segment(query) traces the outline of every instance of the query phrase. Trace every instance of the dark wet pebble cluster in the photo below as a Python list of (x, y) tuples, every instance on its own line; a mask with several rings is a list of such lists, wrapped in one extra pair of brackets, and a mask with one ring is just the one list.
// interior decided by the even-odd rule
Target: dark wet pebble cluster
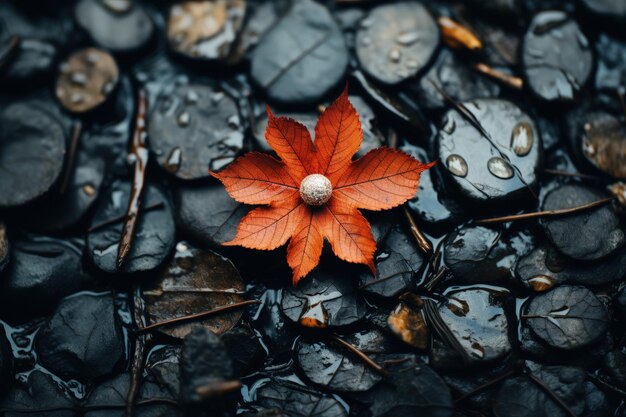
[[(411, 0), (380, 2), (361, 0), (66, 0), (60, 1), (0, 0), (0, 417), (58, 417), (513, 417), (626, 417), (626, 45), (626, 3), (621, 0)], [(401, 208), (366, 214), (377, 243), (376, 272), (337, 260), (326, 246), (319, 266), (294, 288), (283, 248), (267, 252), (220, 246), (234, 237), (239, 222), (251, 208), (234, 201), (211, 175), (248, 151), (272, 152), (265, 141), (266, 107), (302, 122), (312, 134), (320, 114), (347, 84), (364, 132), (359, 156), (381, 146), (395, 147), (424, 162), (438, 160), (438, 165), (422, 174), (417, 194)], [(119, 261), (129, 220), (135, 219), (132, 243), (123, 263)], [(544, 215), (517, 220), (514, 216), (535, 211)], [(128, 214), (139, 194), (138, 212)], [(451, 31), (455, 21), (466, 31)]]

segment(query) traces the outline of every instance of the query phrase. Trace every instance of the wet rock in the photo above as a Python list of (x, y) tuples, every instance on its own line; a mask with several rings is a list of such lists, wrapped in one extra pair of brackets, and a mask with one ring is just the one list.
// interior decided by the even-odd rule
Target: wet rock
[(325, 271), (315, 270), (296, 287), (289, 288), (284, 292), (281, 305), (283, 314), (291, 321), (307, 327), (323, 328), (330, 327), (346, 326), (354, 323), (363, 318), (367, 312), (367, 305), (357, 291), (356, 283), (349, 277), (343, 276), (339, 277)]
[[(171, 252), (174, 246), (175, 228), (171, 204), (168, 199), (158, 187), (148, 184), (143, 194), (142, 203), (143, 210), (140, 210), (135, 236), (129, 255), (121, 271), (126, 273), (141, 272), (152, 270), (161, 265)], [(87, 254), (95, 265), (100, 269), (108, 273), (118, 272), (116, 263), (118, 248), (123, 226), (123, 220), (126, 214), (131, 194), (132, 183), (117, 180), (112, 184), (104, 198), (101, 198), (92, 219), (91, 230), (87, 238)], [(148, 207), (154, 207), (147, 211)]]
[(423, 303), (422, 299), (416, 294), (407, 293), (399, 297), (400, 302), (387, 318), (387, 323), (391, 331), (404, 342), (418, 349), (427, 349), (430, 341), (430, 331), (425, 321), (422, 313)]
[[(90, 394), (86, 402), (87, 407), (92, 407), (97, 409), (85, 413), (83, 417), (123, 417), (127, 415), (124, 408), (126, 403), (131, 380), (130, 374), (125, 373), (119, 375), (96, 386)], [(170, 417), (179, 416), (178, 408), (167, 404), (154, 404), (152, 405), (140, 405), (136, 406), (134, 415), (138, 417)], [(171, 400), (167, 392), (162, 389), (157, 385), (148, 381), (143, 381), (140, 386), (137, 398), (138, 402), (149, 400), (161, 400), (159, 399)], [(119, 409), (107, 409), (106, 406), (112, 404), (120, 405)], [(105, 406), (98, 411), (97, 406)]]
[(356, 53), (360, 64), (366, 73), (377, 80), (386, 84), (396, 84), (416, 75), (423, 68), (428, 64), (438, 44), (439, 38), (438, 26), (427, 9), (421, 3), (403, 2), (377, 6), (361, 21), (356, 36)]
[(33, 101), (15, 103), (4, 107), (0, 115), (0, 187), (3, 191), (0, 195), (0, 208), (5, 208), (19, 206), (32, 201), (49, 191), (60, 175), (62, 170), (65, 151), (65, 132), (62, 123), (47, 111), (45, 103)]
[(378, 255), (375, 260), (376, 268), (376, 274), (374, 277), (369, 271), (365, 272), (360, 275), (361, 287), (367, 294), (388, 298), (392, 298), (410, 290), (415, 287), (414, 272), (402, 255), (395, 252), (385, 252)]
[(545, 11), (535, 15), (525, 36), (522, 57), (527, 85), (536, 96), (543, 100), (551, 102), (570, 102), (577, 98), (581, 89), (585, 86), (593, 67), (593, 57), (588, 40), (575, 21), (562, 11)]
[(250, 374), (261, 366), (266, 353), (260, 339), (260, 335), (248, 326), (243, 325), (235, 327), (220, 336), (230, 357), (232, 358), (233, 368), (236, 375), (243, 376)]
[(606, 308), (602, 302), (590, 291), (584, 287), (570, 286), (562, 286), (532, 298), (522, 317), (533, 332), (542, 340), (550, 346), (561, 349), (575, 349), (590, 345), (604, 337), (608, 330), (608, 318)]
[(4, 413), (4, 417), (18, 417), (26, 415), (36, 415), (39, 417), (76, 417), (80, 415), (73, 409), (77, 409), (77, 405), (67, 392), (54, 380), (52, 376), (39, 370), (35, 370), (29, 375), (26, 388), (15, 388), (8, 392), (5, 397), (0, 403), (2, 408), (21, 410), (34, 410), (42, 408), (59, 408), (58, 410), (48, 411), (44, 411), (33, 413), (14, 412), (10, 411)]
[(175, 197), (177, 209), (177, 224), (181, 231), (192, 239), (197, 241), (204, 245), (217, 245), (232, 240), (236, 233), (238, 225), (250, 208), (233, 200), (227, 193), (222, 185), (211, 185), (198, 186), (186, 185), (178, 188)]
[[(541, 223), (545, 230), (548, 237), (558, 250), (571, 258), (588, 261), (599, 259), (612, 253), (626, 242), (626, 238), (619, 218), (610, 205), (605, 205), (597, 208), (559, 218), (550, 218), (542, 219)], [(607, 194), (586, 186), (573, 184), (566, 184), (555, 188), (546, 193), (541, 208), (543, 210), (565, 209), (590, 203), (605, 198)]]
[(445, 264), (457, 279), (467, 282), (494, 282), (503, 280), (509, 277), (511, 269), (516, 259), (513, 248), (503, 237), (501, 231), (479, 226), (467, 226), (456, 230), (445, 239), (443, 246), (443, 257)]
[(83, 245), (69, 240), (39, 238), (37, 239), (16, 241), (13, 246), (11, 263), (2, 278), (0, 285), (2, 289), (2, 298), (7, 305), (13, 305), (21, 309), (40, 311), (54, 305), (59, 300), (65, 296), (86, 288), (92, 281), (83, 273), (82, 258)]
[(357, 392), (366, 391), (382, 380), (381, 376), (355, 355), (336, 343), (332, 344), (320, 341), (300, 339), (296, 349), (296, 362), (309, 380), (325, 389), (341, 392)]
[(149, 118), (148, 130), (150, 138), (150, 149), (154, 153), (159, 164), (168, 172), (182, 179), (190, 180), (210, 177), (209, 170), (218, 171), (233, 161), (242, 148), (244, 137), (237, 105), (231, 97), (207, 86), (197, 85), (185, 85), (176, 88), (173, 92), (165, 92), (158, 97)]
[(55, 68), (58, 52), (57, 48), (51, 43), (43, 40), (35, 39), (22, 39), (15, 54), (8, 64), (0, 71), (0, 82), (8, 86), (15, 83), (19, 84), (32, 83), (51, 77)]
[(322, 5), (311, 0), (294, 1), (289, 10), (282, 18), (263, 38), (251, 55), (251, 77), (265, 92), (270, 100), (288, 103), (314, 103), (326, 94), (342, 80), (348, 63), (348, 52), (341, 30), (327, 9)]
[(438, 111), (446, 108), (447, 104), (445, 99), (433, 84), (434, 83), (450, 96), (460, 101), (465, 101), (478, 98), (498, 97), (500, 90), (499, 86), (487, 79), (476, 74), (474, 70), (448, 49), (441, 49), (435, 61), (426, 74), (409, 87), (417, 93), (418, 98), (425, 108)]
[[(447, 293), (447, 302), (441, 304), (438, 309), (440, 317), (458, 341), (469, 357), (469, 362), (473, 364), (482, 364), (495, 361), (504, 357), (512, 351), (512, 345), (509, 339), (509, 324), (503, 306), (503, 297), (508, 294), (486, 289), (465, 289)], [(441, 368), (457, 367), (462, 365), (457, 354), (455, 360), (450, 361), (450, 352), (442, 345), (439, 350), (433, 346), (431, 355), (432, 367)]]
[(282, 299), (281, 290), (267, 289), (260, 287), (250, 296), (260, 300), (263, 303), (249, 320), (254, 323), (254, 328), (258, 329), (263, 336), (263, 342), (267, 347), (273, 360), (278, 362), (282, 360), (287, 360), (292, 357), (292, 348), (294, 345), (294, 340), (297, 335), (287, 321), (287, 318), (283, 315), (281, 305)]
[(112, 298), (109, 294), (103, 294), (81, 293), (63, 300), (53, 315), (37, 334), (37, 350), (44, 366), (60, 376), (68, 378), (76, 378), (83, 381), (89, 381), (111, 373), (124, 356), (124, 343), (121, 329), (117, 321)]
[(57, 97), (62, 106), (67, 110), (74, 113), (84, 113), (92, 110), (102, 105), (112, 94), (118, 82), (119, 76), (119, 70), (116, 62), (112, 56), (105, 51), (95, 48), (87, 48), (78, 51), (69, 56), (61, 65), (59, 75), (57, 79), (55, 91)]
[(408, 356), (405, 361), (395, 361), (395, 364), (386, 367), (392, 374), (392, 378), (379, 384), (368, 392), (354, 395), (363, 408), (368, 411), (372, 417), (408, 417), (417, 415), (427, 417), (449, 417), (453, 415), (452, 397), (448, 388), (440, 376), (427, 365), (415, 362), (415, 359)]
[(169, 396), (176, 399), (180, 398), (180, 346), (168, 345), (160, 345), (152, 349), (148, 354), (144, 368), (146, 373), (146, 380), (151, 382), (166, 390)]
[(604, 21), (613, 21), (619, 23), (626, 21), (626, 7), (624, 7), (624, 3), (619, 1), (605, 0), (580, 0), (579, 2), (585, 10), (587, 10)]
[[(576, 415), (595, 417), (600, 417), (610, 414), (606, 395), (592, 383), (586, 380), (586, 373), (581, 369), (569, 367), (531, 365), (531, 373), (546, 385), (551, 392), (555, 395)], [(493, 411), (496, 417), (508, 417), (513, 415), (522, 417), (543, 416), (565, 417), (569, 415), (565, 410), (546, 393), (545, 389), (526, 376), (521, 376), (506, 380), (501, 387), (496, 397), (493, 407)]]
[[(173, 259), (154, 281), (146, 284), (142, 290), (146, 306), (146, 313), (148, 325), (187, 315), (199, 313), (243, 301), (244, 285), (239, 273), (231, 261), (210, 250), (202, 250), (191, 247), (185, 242), (179, 242), (176, 246), (176, 252)], [(197, 320), (161, 327), (160, 331), (173, 337), (182, 338), (198, 327), (205, 327), (218, 334), (226, 332), (238, 322), (242, 314), (242, 309), (238, 309), (201, 320)]]
[(5, 223), (0, 220), (0, 273), (4, 270), (9, 263), (10, 257), (10, 247), (8, 238), (6, 232), (6, 228)]
[(154, 33), (154, 24), (140, 3), (133, 2), (129, 0), (113, 1), (87, 0), (81, 0), (75, 6), (74, 13), (77, 23), (90, 35), (94, 42), (106, 49), (116, 52), (129, 52), (139, 49), (148, 43)]
[(308, 388), (304, 386), (285, 381), (271, 380), (257, 390), (256, 395), (256, 401), (262, 408), (273, 411), (267, 413), (263, 412), (262, 415), (277, 416), (304, 417), (346, 417), (349, 415), (340, 402), (328, 394), (323, 394)]
[(603, 367), (605, 371), (610, 377), (613, 383), (623, 389), (626, 388), (626, 354), (621, 351), (616, 349), (608, 353), (605, 357), (603, 363)]
[(246, 2), (242, 0), (229, 1), (225, 0), (212, 0), (208, 1), (187, 1), (175, 4), (170, 9), (167, 26), (167, 36), (171, 48), (176, 52), (192, 59), (228, 61), (233, 51), (234, 46), (242, 26), (246, 11)]
[[(420, 272), (425, 262), (424, 256), (422, 251), (417, 244), (415, 240), (405, 226), (401, 222), (397, 222), (392, 227), (387, 234), (383, 244), (380, 246), (381, 254), (388, 253), (388, 254), (395, 253), (394, 257), (389, 264), (390, 265), (399, 260), (398, 255), (403, 258), (411, 272), (416, 274)], [(381, 261), (385, 260), (381, 258)]]
[(575, 284), (596, 286), (621, 280), (626, 274), (626, 247), (622, 247), (614, 254), (600, 260), (591, 262), (584, 262), (576, 261), (566, 258), (550, 245), (542, 245), (534, 249), (526, 255), (520, 258), (515, 268), (515, 274), (522, 283), (533, 290), (539, 292), (545, 291), (557, 285), (566, 284)]
[(541, 140), (533, 120), (512, 102), (494, 99), (479, 99), (460, 104), (466, 113), (466, 117), (454, 109), (446, 113), (438, 138), (438, 153), (447, 179), (464, 198), (481, 205), (493, 205), (531, 194), (528, 188), (536, 188), (537, 178), (535, 173), (540, 166), (542, 154)]
[(598, 62), (595, 77), (595, 86), (597, 90), (612, 95), (626, 82), (626, 43), (620, 41), (611, 37), (604, 33), (599, 35), (595, 46)]
[(234, 377), (232, 362), (223, 343), (217, 335), (204, 328), (196, 328), (184, 338), (180, 361), (181, 369), (181, 394), (184, 401), (188, 403), (193, 403), (223, 397), (230, 392), (239, 390), (239, 386), (234, 387), (227, 385)]

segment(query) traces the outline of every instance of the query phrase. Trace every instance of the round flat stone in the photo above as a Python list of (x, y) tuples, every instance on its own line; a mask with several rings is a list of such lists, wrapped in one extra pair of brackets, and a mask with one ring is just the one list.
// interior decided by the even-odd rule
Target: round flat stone
[(371, 76), (377, 80), (386, 84), (396, 84), (414, 76), (428, 64), (439, 42), (439, 29), (431, 14), (421, 3), (413, 2), (400, 2), (376, 7), (361, 21), (356, 36), (356, 53), (362, 68)]
[[(580, 260), (596, 260), (612, 253), (626, 242), (624, 231), (619, 218), (610, 205), (606, 205), (579, 213), (556, 218), (544, 218), (541, 222), (549, 239), (553, 242), (557, 249), (569, 257)], [(541, 209), (548, 210), (566, 209), (590, 203), (607, 197), (606, 193), (581, 185), (567, 184), (549, 191), (544, 198)]]
[(62, 106), (70, 112), (83, 113), (91, 110), (103, 104), (114, 90), (118, 82), (119, 72), (116, 62), (111, 55), (104, 51), (96, 48), (86, 48), (71, 55), (60, 67), (60, 71), (56, 85), (56, 95)]
[(512, 102), (496, 99), (477, 99), (460, 103), (484, 129), (484, 133), (456, 110), (450, 110), (444, 115), (443, 125), (438, 134), (438, 143), (439, 159), (444, 162), (442, 169), (446, 179), (460, 191), (460, 196), (477, 203), (486, 204), (496, 203), (529, 194), (528, 187), (535, 188), (537, 184), (536, 172), (542, 158), (542, 147), (539, 133), (533, 120)]
[(208, 0), (206, 1), (188, 1), (172, 5), (170, 10), (167, 25), (167, 35), (170, 47), (176, 52), (189, 58), (205, 60), (225, 60), (230, 56), (232, 49), (241, 29), (246, 11), (246, 2), (242, 0)]
[(164, 93), (159, 96), (149, 117), (149, 127), (150, 147), (160, 165), (168, 172), (182, 179), (189, 180), (210, 177), (208, 170), (219, 170), (233, 161), (243, 146), (244, 136), (237, 105), (232, 98), (207, 86), (195, 85), (185, 85), (177, 88), (172, 92)]
[(588, 40), (575, 21), (562, 11), (544, 11), (535, 15), (524, 38), (522, 57), (526, 83), (534, 94), (545, 101), (555, 102), (570, 102), (576, 98), (590, 76), (593, 66), (593, 57)]

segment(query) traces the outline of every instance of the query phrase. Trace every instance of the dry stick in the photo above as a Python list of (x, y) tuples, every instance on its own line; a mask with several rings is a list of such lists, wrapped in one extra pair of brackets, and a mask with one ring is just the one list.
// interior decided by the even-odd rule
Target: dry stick
[(484, 390), (501, 381), (519, 372), (519, 369), (512, 369), (510, 370), (475, 388), (467, 392), (458, 398), (454, 400), (454, 404), (460, 403), (466, 399), (471, 397), (479, 392)]
[(137, 100), (137, 111), (135, 123), (135, 127), (130, 146), (129, 154), (134, 157), (134, 169), (132, 189), (125, 220), (120, 239), (117, 256), (117, 268), (121, 269), (131, 249), (134, 238), (142, 196), (145, 184), (145, 177), (149, 154), (146, 144), (146, 133), (147, 99), (145, 91), (139, 88)]
[(207, 317), (215, 314), (250, 305), (258, 304), (262, 303), (257, 300), (247, 300), (240, 302), (218, 307), (214, 309), (207, 311), (188, 315), (174, 318), (155, 323), (136, 330), (137, 333), (142, 333), (153, 330), (160, 327), (201, 318)]
[(609, 197), (589, 203), (569, 208), (543, 211), (514, 215), (492, 218), (477, 220), (476, 224), (485, 224), (498, 223), (542, 217), (555, 217), (582, 212), (605, 204), (617, 198), (615, 197)]
[(358, 349), (349, 343), (338, 336), (333, 334), (332, 338), (337, 342), (346, 348), (357, 356), (375, 371), (385, 378), (387, 378), (391, 376), (389, 372)]
[[(118, 223), (122, 221), (126, 218), (126, 215), (120, 215), (107, 220), (97, 224), (89, 228), (87, 232), (92, 232), (114, 224)], [(159, 202), (146, 206), (143, 210), (144, 213), (149, 211), (158, 209), (163, 207), (166, 205), (162, 202)]]
[(603, 181), (610, 181), (607, 179), (599, 177), (587, 174), (571, 172), (567, 171), (550, 169), (544, 169), (543, 172), (554, 175), (565, 176), (578, 177), (592, 180)]
[(449, 270), (449, 268), (445, 266), (442, 266), (432, 277), (424, 286), (425, 290), (431, 291), (439, 284), (441, 280), (445, 277)]
[[(144, 363), (146, 335), (140, 335), (135, 339), (135, 343), (131, 373), (131, 381), (127, 395), (126, 402), (126, 417), (132, 417), (134, 414), (134, 409), (135, 401), (141, 385), (141, 381)], [(132, 298), (133, 302), (133, 317), (136, 328), (144, 326), (144, 304), (140, 287), (136, 286), (133, 292)]]
[(429, 240), (418, 227), (409, 210), (405, 205), (403, 208), (404, 214), (409, 224), (411, 232), (421, 250), (426, 253), (432, 252), (432, 244)]
[(60, 190), (60, 194), (64, 194), (67, 190), (74, 168), (76, 157), (76, 153), (78, 146), (79, 141), (82, 130), (82, 124), (80, 121), (76, 121), (73, 126), (70, 145), (66, 167)]
[(545, 384), (545, 382), (540, 379), (530, 372), (527, 372), (527, 376), (538, 386), (552, 399), (571, 417), (578, 417), (563, 400), (557, 396), (550, 387)]
[(519, 77), (513, 76), (494, 69), (483, 63), (477, 63), (474, 67), (474, 69), (481, 73), (494, 79), (499, 82), (508, 86), (515, 89), (520, 90), (523, 88), (523, 80)]
[(17, 49), (21, 42), (21, 38), (18, 36), (12, 36), (9, 40), (8, 44), (4, 51), (0, 55), (0, 69), (9, 62), (17, 51)]

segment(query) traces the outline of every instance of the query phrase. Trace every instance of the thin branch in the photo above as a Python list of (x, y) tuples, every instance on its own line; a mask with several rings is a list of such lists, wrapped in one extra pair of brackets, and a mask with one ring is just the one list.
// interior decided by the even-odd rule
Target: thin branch
[(425, 289), (430, 292), (431, 291), (436, 287), (447, 274), (449, 272), (449, 268), (445, 266), (442, 266), (442, 267), (438, 269), (436, 273), (432, 276), (424, 286)]
[(543, 211), (514, 215), (492, 218), (477, 220), (476, 224), (484, 224), (499, 223), (543, 217), (555, 217), (578, 213), (604, 205), (616, 199), (616, 197), (610, 197), (585, 204), (569, 208)]
[(519, 369), (512, 369), (480, 385), (465, 393), (458, 398), (454, 400), (454, 404), (459, 403), (492, 386), (509, 377), (514, 375), (519, 372)]
[(255, 304), (260, 304), (261, 302), (257, 300), (248, 300), (240, 302), (218, 307), (214, 309), (202, 312), (179, 317), (174, 318), (155, 323), (136, 330), (137, 333), (144, 333), (168, 325), (189, 321), (207, 317), (212, 315)]
[(549, 396), (553, 400), (571, 417), (578, 417), (570, 408), (550, 387), (545, 384), (545, 382), (540, 379), (530, 372), (527, 372), (527, 376)]
[(0, 52), (0, 70), (7, 64), (8, 64), (13, 57), (21, 43), (21, 37), (14, 35), (9, 40), (7, 45), (4, 50)]
[(519, 90), (523, 90), (523, 80), (519, 77), (510, 75), (503, 72), (497, 70), (483, 63), (477, 63), (474, 67), (475, 70), (497, 81), (502, 84), (506, 85), (514, 89)]
[(412, 234), (421, 250), (425, 253), (431, 252), (433, 247), (430, 241), (423, 233), (418, 227), (409, 210), (405, 205), (403, 208), (404, 215), (408, 222)]
[(60, 190), (60, 194), (64, 194), (67, 190), (73, 172), (76, 159), (76, 153), (78, 145), (82, 130), (82, 124), (80, 121), (76, 121), (72, 128), (72, 132), (69, 151), (65, 171)]
[[(131, 371), (131, 380), (126, 399), (126, 417), (133, 417), (134, 413), (136, 398), (139, 392), (141, 385), (144, 366), (145, 351), (146, 335), (140, 335), (135, 339), (135, 343)], [(136, 286), (133, 291), (131, 296), (133, 304), (133, 320), (136, 327), (138, 328), (144, 325), (144, 303), (141, 294), (141, 290), (140, 286)]]
[(609, 180), (598, 176), (588, 175), (590, 174), (579, 173), (560, 170), (548, 169), (544, 169), (543, 172), (553, 175), (566, 176), (583, 178), (587, 179), (607, 182)]
[(370, 358), (364, 353), (349, 343), (338, 336), (333, 334), (332, 338), (337, 342), (346, 348), (350, 351), (357, 356), (375, 371), (385, 378), (389, 378), (391, 376), (389, 372), (380, 365)]

